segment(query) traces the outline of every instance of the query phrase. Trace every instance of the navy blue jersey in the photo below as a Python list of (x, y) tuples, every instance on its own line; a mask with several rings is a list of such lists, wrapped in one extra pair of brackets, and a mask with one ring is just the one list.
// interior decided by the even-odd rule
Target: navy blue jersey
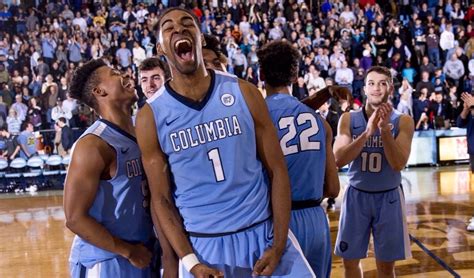
[[(375, 192), (393, 189), (399, 186), (401, 182), (401, 172), (395, 170), (389, 165), (384, 152), (382, 138), (378, 128), (374, 135), (367, 140), (359, 156), (354, 161), (350, 163), (348, 173), (350, 180), (350, 185), (361, 190)], [(350, 112), (350, 126), (351, 134), (354, 140), (363, 133), (366, 129), (368, 119), (363, 108), (359, 110)], [(392, 130), (392, 134), (396, 137), (399, 131), (399, 119), (402, 114), (393, 109), (390, 120)]]
[[(149, 208), (149, 191), (147, 182), (141, 162), (141, 154), (135, 138), (112, 123), (105, 120), (98, 120), (82, 134), (81, 138), (87, 135), (95, 135), (102, 139), (116, 151), (117, 172), (110, 180), (100, 180), (95, 199), (89, 211), (90, 216), (103, 226), (114, 236), (126, 241), (134, 243), (147, 243), (153, 236), (153, 228)], [(71, 261), (80, 262), (87, 266), (118, 255), (99, 248), (76, 236), (74, 240), (71, 255)]]
[(254, 122), (241, 91), (236, 77), (225, 73), (211, 71), (211, 85), (205, 97), (200, 103), (192, 102), (175, 92), (167, 82), (153, 97), (147, 100), (153, 112), (158, 137), (162, 150), (168, 159), (174, 191), (175, 204), (183, 218), (185, 229), (190, 232), (214, 234), (215, 233), (233, 232), (269, 218), (270, 214), (269, 203), (269, 190), (257, 152)]
[(320, 116), (307, 106), (303, 104), (294, 97), (286, 94), (275, 94), (268, 97), (266, 100), (273, 123), (277, 129), (281, 147), (285, 158), (290, 178), (293, 201), (309, 200), (313, 200), (322, 198), (323, 193), (326, 159), (326, 133), (324, 127), (324, 120)]

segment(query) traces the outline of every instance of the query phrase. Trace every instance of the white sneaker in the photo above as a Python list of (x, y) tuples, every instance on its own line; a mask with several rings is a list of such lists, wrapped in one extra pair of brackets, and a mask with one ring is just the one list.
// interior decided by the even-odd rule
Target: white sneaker
[(470, 222), (474, 222), (474, 217), (473, 217), (468, 221)]
[(467, 228), (467, 231), (472, 232), (474, 232), (474, 222), (472, 222), (467, 226), (466, 230)]

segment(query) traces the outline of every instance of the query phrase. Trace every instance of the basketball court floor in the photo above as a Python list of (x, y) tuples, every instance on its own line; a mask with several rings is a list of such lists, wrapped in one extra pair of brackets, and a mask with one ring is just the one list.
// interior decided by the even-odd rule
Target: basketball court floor
[[(408, 227), (412, 239), (411, 243), (413, 258), (396, 264), (396, 273), (398, 277), (474, 277), (474, 232), (466, 232), (466, 225), (470, 218), (474, 216), (474, 175), (470, 176), (467, 165), (435, 168), (409, 168), (403, 172), (403, 186), (406, 198)], [(10, 194), (0, 194), (0, 277), (68, 277), (67, 259), (73, 235), (64, 225), (64, 213), (62, 207), (62, 191), (39, 192), (35, 197), (28, 193), (20, 195)], [(347, 184), (347, 177), (343, 172), (340, 176), (342, 189), (336, 204), (336, 210), (328, 212), (330, 223), (333, 245), (337, 234), (340, 203)], [(373, 249), (371, 246), (368, 259), (363, 260), (364, 277), (376, 277), (375, 264), (373, 257)], [(341, 259), (333, 256), (332, 277), (343, 277), (343, 269)]]

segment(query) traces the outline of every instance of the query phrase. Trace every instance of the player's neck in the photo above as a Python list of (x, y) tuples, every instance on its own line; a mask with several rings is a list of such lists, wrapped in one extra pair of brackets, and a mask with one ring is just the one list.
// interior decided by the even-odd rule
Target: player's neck
[(132, 119), (131, 111), (131, 107), (128, 107), (124, 109), (119, 109), (108, 107), (101, 109), (100, 114), (101, 118), (110, 122), (114, 124), (130, 134), (135, 135)]
[(282, 86), (274, 87), (267, 84), (265, 86), (267, 96), (269, 96), (280, 93), (281, 94), (286, 94), (291, 95), (291, 85), (289, 86)]
[(367, 117), (370, 118), (370, 117), (374, 111), (379, 107), (377, 106), (375, 106), (371, 104), (366, 104), (364, 107)]
[(201, 101), (205, 96), (211, 84), (211, 75), (204, 67), (200, 67), (197, 71), (192, 74), (180, 74), (176, 69), (173, 73), (173, 77), (169, 84), (175, 92), (188, 98), (194, 101)]

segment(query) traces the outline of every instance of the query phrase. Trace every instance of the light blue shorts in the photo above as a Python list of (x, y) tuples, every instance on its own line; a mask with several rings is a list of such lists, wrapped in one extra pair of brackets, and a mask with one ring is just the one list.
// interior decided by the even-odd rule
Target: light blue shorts
[(330, 234), (327, 216), (323, 208), (318, 206), (314, 207), (296, 210), (292, 210), (291, 215), (290, 229), (294, 234), (298, 241), (305, 256), (312, 268), (318, 278), (329, 278), (331, 271), (332, 252)]
[[(253, 267), (258, 259), (263, 255), (264, 251), (270, 247), (273, 241), (273, 225), (270, 219), (253, 227), (243, 231), (222, 236), (208, 237), (197, 237), (191, 236), (190, 240), (196, 254), (201, 262), (224, 273), (225, 277), (252, 277)], [(293, 234), (289, 232), (286, 249), (282, 256), (279, 264), (271, 277), (289, 277), (293, 278), (316, 277), (304, 256), (300, 247), (296, 239)], [(192, 277), (192, 276), (180, 263), (180, 277)]]
[(403, 260), (411, 257), (410, 242), (407, 226), (405, 212), (405, 201), (402, 188), (398, 187), (392, 190), (380, 193), (371, 193), (359, 190), (349, 186), (344, 196), (339, 225), (339, 230), (336, 242), (335, 251), (336, 255), (346, 259), (359, 259), (367, 257), (368, 246), (370, 235), (373, 234), (375, 252), (375, 256), (377, 260), (385, 262), (390, 262), (398, 260)]
[(149, 267), (142, 269), (137, 268), (132, 265), (127, 259), (120, 257), (114, 258), (99, 262), (89, 268), (85, 266), (78, 262), (76, 263), (70, 262), (70, 273), (72, 278), (83, 278), (94, 277), (107, 278), (111, 277), (118, 278), (127, 278), (131, 277), (142, 278), (147, 278), (151, 277), (151, 272)]

